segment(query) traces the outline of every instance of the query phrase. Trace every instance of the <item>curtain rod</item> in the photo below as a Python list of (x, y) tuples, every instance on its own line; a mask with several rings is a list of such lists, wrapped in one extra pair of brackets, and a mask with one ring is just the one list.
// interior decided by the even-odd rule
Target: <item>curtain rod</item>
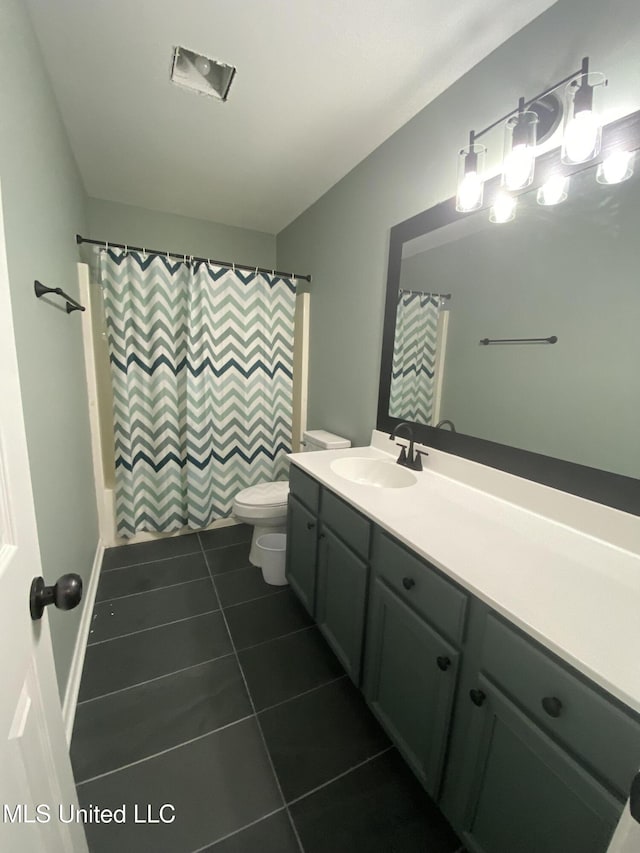
[(399, 293), (405, 293), (416, 294), (439, 297), (440, 299), (447, 300), (451, 299), (452, 293), (441, 294), (436, 292), (416, 290), (405, 288), (399, 287)]
[(145, 253), (145, 254), (169, 257), (185, 261), (194, 261), (203, 262), (231, 269), (238, 269), (250, 272), (261, 272), (284, 278), (304, 280), (311, 283), (313, 277), (309, 274), (305, 275), (261, 267), (223, 261), (219, 261), (214, 259), (190, 255), (144, 248), (130, 245), (89, 238), (85, 238), (76, 233), (76, 243), (79, 245), (83, 243), (97, 245), (107, 248), (114, 248)]

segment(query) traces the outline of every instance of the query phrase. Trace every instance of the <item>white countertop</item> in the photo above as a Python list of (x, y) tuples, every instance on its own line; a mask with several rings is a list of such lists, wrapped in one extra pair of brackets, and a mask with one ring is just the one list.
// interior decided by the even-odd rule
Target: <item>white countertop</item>
[(403, 488), (385, 489), (354, 483), (332, 472), (330, 462), (345, 456), (376, 458), (394, 462), (395, 457), (372, 446), (340, 450), (291, 454), (291, 461), (337, 494), (458, 583), (631, 708), (640, 713), (640, 555), (620, 548), (428, 469), (416, 473), (416, 484)]

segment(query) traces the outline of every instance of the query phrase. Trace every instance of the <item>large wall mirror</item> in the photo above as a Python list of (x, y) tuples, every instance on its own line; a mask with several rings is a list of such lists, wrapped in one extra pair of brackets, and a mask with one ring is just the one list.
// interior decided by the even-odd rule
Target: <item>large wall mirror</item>
[[(392, 228), (391, 236), (377, 428), (389, 431), (402, 420), (412, 422), (416, 438), (444, 450), (640, 515), (640, 163), (636, 154), (636, 173), (623, 183), (604, 185), (595, 181), (598, 162), (613, 148), (640, 149), (640, 111), (604, 128), (602, 153), (598, 161), (572, 170), (568, 199), (550, 207), (537, 204), (537, 189), (559, 162), (559, 150), (538, 157), (535, 183), (519, 195), (516, 219), (502, 224), (490, 223), (487, 208), (470, 214), (456, 213), (453, 198)], [(490, 200), (499, 184), (497, 178), (487, 185), (485, 197)]]

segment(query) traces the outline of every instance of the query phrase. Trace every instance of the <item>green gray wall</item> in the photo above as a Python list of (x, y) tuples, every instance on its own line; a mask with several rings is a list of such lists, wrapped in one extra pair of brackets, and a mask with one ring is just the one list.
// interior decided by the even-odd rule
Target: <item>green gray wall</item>
[[(637, 59), (640, 31), (636, 0), (616, 0), (605, 5), (599, 0), (561, 0), (495, 51), (403, 127), (277, 236), (277, 266), (313, 273), (310, 347), (309, 428), (324, 428), (345, 435), (358, 444), (367, 444), (376, 421), (379, 365), (390, 227), (454, 194), (457, 150), (466, 142), (470, 128), (482, 128), (516, 104), (520, 94), (530, 96), (579, 67), (582, 55), (591, 55), (592, 68), (605, 71), (610, 81), (606, 95), (610, 119), (640, 107), (640, 64)], [(492, 163), (503, 148), (500, 134), (488, 140)]]
[(218, 260), (270, 267), (275, 267), (276, 237), (271, 234), (142, 208), (93, 198), (88, 198), (87, 203), (88, 230), (84, 236), (156, 249), (196, 255)]
[[(87, 400), (79, 313), (70, 316), (34, 298), (33, 279), (78, 295), (75, 232), (85, 227), (83, 188), (24, 4), (16, 0), (0, 0), (0, 169), (10, 284), (19, 368), (43, 573), (49, 583), (65, 572), (76, 572), (88, 580), (98, 539), (91, 461)], [(60, 693), (64, 695), (81, 614), (81, 607), (67, 614), (48, 608)], [(31, 578), (24, 578), (25, 603)]]

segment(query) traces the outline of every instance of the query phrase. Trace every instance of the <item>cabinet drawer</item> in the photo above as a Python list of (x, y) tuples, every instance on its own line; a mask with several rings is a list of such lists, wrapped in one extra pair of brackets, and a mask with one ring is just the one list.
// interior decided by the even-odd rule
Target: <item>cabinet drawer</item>
[(289, 476), (290, 492), (298, 498), (309, 509), (315, 514), (318, 512), (320, 488), (319, 483), (311, 477), (292, 464), (290, 467)]
[(383, 579), (393, 591), (446, 637), (458, 644), (462, 643), (467, 602), (467, 594), (445, 579), (432, 567), (426, 562), (411, 554), (400, 545), (385, 535), (375, 530), (372, 565), (376, 576)]
[(322, 496), (321, 519), (329, 527), (360, 556), (368, 559), (371, 525), (369, 521), (346, 503), (327, 490), (323, 490)]
[(624, 711), (614, 700), (604, 697), (597, 688), (586, 683), (536, 644), (493, 615), (488, 615), (482, 652), (482, 670), (522, 707), (525, 712), (560, 741), (622, 797), (626, 799), (631, 781), (640, 765), (640, 719)]

